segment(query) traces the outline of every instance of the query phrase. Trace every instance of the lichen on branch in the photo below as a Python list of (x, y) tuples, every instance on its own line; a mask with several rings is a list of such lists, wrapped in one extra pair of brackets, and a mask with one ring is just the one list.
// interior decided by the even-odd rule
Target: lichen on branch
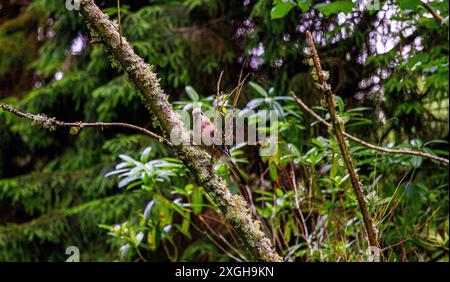
[[(168, 137), (175, 128), (180, 134), (188, 137), (190, 133), (183, 129), (183, 124), (179, 116), (174, 112), (166, 94), (160, 87), (159, 80), (152, 67), (143, 61), (134, 51), (126, 39), (122, 37), (114, 24), (96, 5), (93, 0), (82, 0), (80, 4), (81, 11), (95, 37), (107, 47), (114, 57), (127, 73), (130, 79), (140, 91), (141, 96), (146, 106), (157, 119), (163, 131)], [(211, 165), (209, 155), (199, 147), (188, 144), (181, 144), (173, 147), (177, 156), (191, 172), (193, 177), (198, 184), (204, 187), (206, 191), (221, 211), (227, 221), (236, 229), (245, 245), (258, 261), (281, 261), (281, 257), (274, 251), (271, 242), (261, 230), (260, 225), (252, 216), (241, 197), (232, 195), (222, 179), (215, 174)]]
[(378, 233), (373, 223), (367, 207), (366, 200), (362, 188), (362, 184), (354, 167), (353, 160), (350, 154), (347, 141), (345, 139), (344, 135), (345, 129), (343, 120), (338, 115), (336, 111), (336, 98), (328, 82), (329, 74), (322, 69), (319, 57), (316, 50), (313, 38), (310, 32), (306, 31), (306, 36), (310, 50), (309, 50), (311, 57), (309, 64), (314, 67), (314, 72), (313, 76), (316, 81), (316, 87), (324, 93), (327, 106), (331, 120), (333, 132), (338, 142), (343, 160), (347, 168), (355, 195), (357, 199), (360, 211), (364, 222), (365, 228), (370, 246), (377, 247), (379, 246), (378, 239)]

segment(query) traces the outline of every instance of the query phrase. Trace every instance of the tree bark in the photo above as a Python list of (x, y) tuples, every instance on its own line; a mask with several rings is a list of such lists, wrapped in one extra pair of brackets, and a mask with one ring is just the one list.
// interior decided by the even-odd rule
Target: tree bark
[(312, 65), (314, 66), (317, 76), (317, 80), (321, 91), (324, 92), (333, 129), (341, 151), (341, 155), (346, 166), (350, 177), (353, 189), (357, 199), (360, 211), (362, 215), (368, 238), (369, 246), (379, 247), (378, 238), (378, 233), (373, 224), (368, 209), (365, 197), (359, 177), (355, 169), (351, 155), (350, 155), (348, 146), (343, 134), (344, 130), (344, 122), (337, 117), (336, 108), (335, 95), (332, 91), (330, 86), (327, 81), (328, 79), (322, 69), (313, 38), (310, 32), (307, 30), (306, 35), (311, 52)]
[[(190, 136), (190, 132), (184, 129), (181, 119), (173, 110), (167, 96), (161, 88), (157, 76), (153, 71), (151, 66), (145, 63), (134, 51), (126, 39), (121, 37), (116, 27), (96, 5), (93, 0), (80, 0), (80, 11), (86, 20), (91, 30), (92, 36), (104, 43), (111, 53), (116, 61), (124, 68), (130, 79), (140, 91), (140, 95), (149, 111), (155, 116), (164, 133), (169, 136), (173, 129), (177, 130), (177, 136), (182, 137)], [(231, 194), (224, 181), (215, 174), (211, 165), (209, 155), (198, 146), (182, 144), (173, 146), (175, 153), (189, 170), (197, 183), (203, 187), (221, 211), (226, 219), (237, 231), (245, 245), (257, 261), (281, 261), (281, 257), (274, 251), (271, 241), (262, 231), (259, 222), (251, 216), (244, 200), (240, 196)]]

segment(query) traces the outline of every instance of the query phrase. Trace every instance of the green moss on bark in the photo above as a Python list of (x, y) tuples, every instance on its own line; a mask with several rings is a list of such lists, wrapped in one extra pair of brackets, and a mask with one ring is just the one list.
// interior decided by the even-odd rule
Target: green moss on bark
[[(179, 115), (174, 112), (167, 96), (160, 87), (159, 80), (152, 67), (144, 62), (133, 50), (125, 38), (120, 39), (119, 33), (115, 25), (99, 9), (92, 0), (81, 0), (81, 12), (96, 35), (108, 48), (140, 91), (143, 100), (146, 106), (156, 117), (166, 135), (170, 135), (174, 128), (180, 129), (180, 136), (191, 136), (185, 129)], [(209, 155), (199, 147), (187, 144), (175, 146), (175, 152), (179, 158), (191, 172), (198, 184), (204, 187), (206, 191), (221, 211), (227, 221), (231, 223), (238, 232), (245, 244), (258, 261), (281, 261), (281, 257), (273, 250), (271, 242), (261, 230), (259, 222), (252, 218), (244, 200), (239, 196), (233, 196), (222, 179), (215, 174), (211, 165)]]

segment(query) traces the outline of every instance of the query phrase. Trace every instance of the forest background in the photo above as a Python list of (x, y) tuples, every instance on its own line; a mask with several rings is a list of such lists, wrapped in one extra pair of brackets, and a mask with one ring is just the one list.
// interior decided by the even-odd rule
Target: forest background
[[(192, 109), (194, 104), (212, 105), (221, 71), (222, 90), (229, 93), (238, 85), (241, 71), (247, 77), (238, 104), (241, 109), (269, 109), (279, 111), (280, 148), (275, 156), (259, 157), (257, 149), (248, 146), (233, 149), (233, 157), (248, 178), (258, 216), (278, 253), (287, 261), (366, 261), (368, 245), (362, 217), (336, 140), (332, 134), (298, 106), (288, 92), (293, 92), (325, 119), (331, 118), (321, 102), (322, 93), (314, 86), (305, 32), (311, 30), (324, 69), (329, 71), (332, 90), (337, 96), (337, 109), (348, 133), (380, 147), (416, 150), (448, 159), (449, 115), (448, 79), (448, 1), (391, 0), (387, 1), (311, 1), (254, 0), (234, 1), (202, 0), (144, 1), (122, 0), (120, 4), (120, 30), (139, 56), (152, 66), (175, 109)], [(50, 131), (0, 110), (0, 261), (64, 261), (69, 245), (79, 248), (82, 261), (245, 261), (252, 259), (240, 243), (236, 233), (201, 187), (193, 181), (180, 161), (159, 141), (126, 129), (108, 128), (58, 129)], [(103, 45), (93, 41), (85, 21), (77, 11), (69, 10), (62, 0), (2, 0), (0, 4), (0, 103), (6, 103), (24, 112), (43, 114), (65, 121), (127, 122), (156, 131), (153, 120), (122, 67), (111, 62), (111, 56)], [(350, 141), (350, 148), (385, 261), (448, 261), (449, 214), (448, 209), (448, 163), (413, 155), (383, 153)], [(236, 182), (225, 165), (219, 161), (214, 168), (226, 180), (232, 193), (238, 193)], [(116, 1), (95, 1), (112, 20), (119, 21)]]

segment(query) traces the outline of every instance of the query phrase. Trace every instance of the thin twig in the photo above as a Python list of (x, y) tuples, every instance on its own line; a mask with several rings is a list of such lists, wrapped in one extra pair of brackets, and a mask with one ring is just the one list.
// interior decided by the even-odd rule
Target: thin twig
[[(405, 149), (392, 149), (381, 147), (371, 144), (356, 137), (344, 131), (342, 134), (351, 140), (359, 144), (372, 149), (387, 153), (398, 154), (414, 155), (430, 159), (441, 162), (445, 164), (450, 164), (448, 159), (422, 152)], [(323, 125), (328, 128), (332, 125), (326, 121), (317, 114), (311, 109), (297, 96), (292, 92), (290, 92), (290, 96), (292, 96), (297, 104), (309, 115), (314, 118), (318, 121)]]
[(309, 44), (313, 63), (319, 84), (317, 85), (323, 93), (324, 92), (334, 131), (334, 133), (338, 141), (342, 157), (349, 173), (353, 189), (355, 193), (364, 222), (370, 246), (378, 247), (378, 243), (377, 234), (373, 225), (372, 220), (368, 211), (367, 205), (359, 178), (354, 168), (353, 161), (343, 134), (344, 126), (341, 118), (338, 118), (336, 112), (336, 106), (335, 95), (332, 91), (330, 86), (327, 82), (327, 75), (323, 72), (311, 33), (307, 30), (306, 34), (307, 40)]
[(44, 127), (51, 130), (54, 130), (58, 127), (70, 127), (75, 129), (75, 134), (80, 129), (86, 127), (119, 127), (131, 129), (137, 131), (155, 139), (162, 143), (166, 144), (170, 147), (174, 147), (172, 143), (161, 136), (150, 131), (144, 128), (134, 125), (126, 123), (116, 122), (112, 123), (100, 122), (68, 122), (60, 121), (42, 114), (37, 115), (28, 113), (24, 113), (6, 104), (0, 104), (0, 109), (10, 112), (14, 114), (19, 117), (27, 119), (32, 121), (36, 124)]
[(174, 33), (188, 33), (199, 32), (211, 25), (214, 25), (223, 21), (227, 19), (225, 17), (221, 17), (219, 18), (213, 19), (201, 25), (188, 26), (184, 27), (177, 27), (171, 28), (171, 31)]
[(421, 4), (428, 10), (437, 21), (441, 24), (443, 23), (444, 19), (441, 15), (438, 14), (436, 10), (431, 7), (428, 3), (421, 0)]
[(117, 0), (117, 11), (118, 23), (120, 38), (120, 45), (122, 45), (122, 28), (121, 19), (120, 4), (120, 0)]

